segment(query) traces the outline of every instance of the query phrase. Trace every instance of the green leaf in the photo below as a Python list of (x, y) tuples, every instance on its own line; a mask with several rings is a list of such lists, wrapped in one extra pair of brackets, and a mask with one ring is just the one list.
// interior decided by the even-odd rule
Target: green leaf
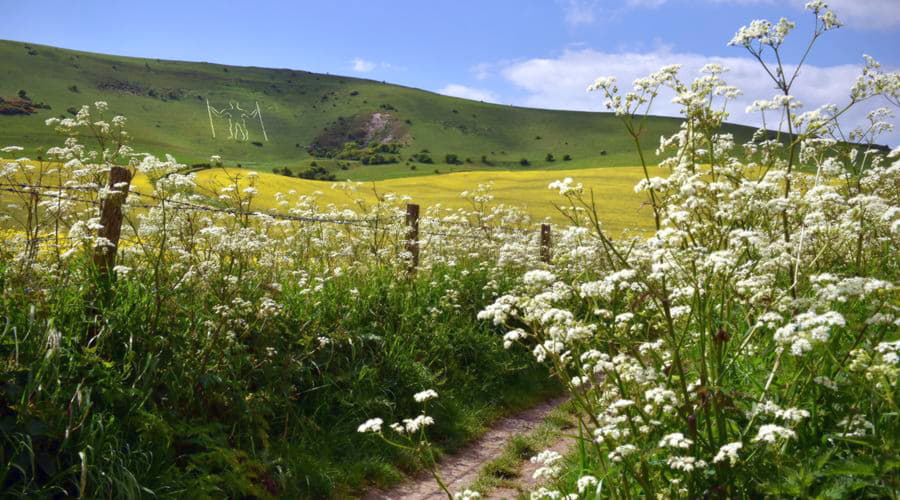
[(837, 461), (827, 468), (822, 474), (826, 476), (865, 476), (870, 477), (876, 475), (877, 468), (875, 463), (870, 459), (849, 459), (847, 460)]

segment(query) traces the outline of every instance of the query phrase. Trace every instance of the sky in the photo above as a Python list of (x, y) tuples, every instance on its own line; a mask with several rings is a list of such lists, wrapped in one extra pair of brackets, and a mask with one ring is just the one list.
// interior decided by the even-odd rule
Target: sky
[[(691, 79), (706, 62), (717, 62), (731, 69), (724, 79), (744, 90), (744, 96), (730, 108), (732, 122), (759, 125), (759, 118), (744, 111), (754, 99), (770, 98), (776, 93), (764, 72), (743, 48), (726, 46), (737, 30), (755, 18), (776, 21), (784, 16), (798, 24), (785, 46), (786, 63), (797, 63), (812, 31), (812, 15), (802, 9), (806, 0), (265, 0), (253, 2), (191, 1), (0, 0), (0, 38), (117, 55), (294, 69), (371, 78), (455, 96), (512, 105), (571, 110), (604, 110), (601, 97), (584, 90), (598, 76), (616, 76), (624, 85), (667, 64), (682, 63), (684, 76)], [(793, 92), (808, 110), (827, 103), (845, 104), (849, 85), (861, 69), (863, 53), (877, 58), (889, 72), (900, 68), (900, 0), (830, 0), (829, 4), (846, 26), (823, 36), (816, 44)], [(890, 105), (884, 101), (868, 103), (847, 118), (851, 125), (862, 123), (867, 110)], [(662, 98), (653, 113), (677, 116), (678, 108)], [(895, 131), (881, 142), (900, 144), (900, 131)]]

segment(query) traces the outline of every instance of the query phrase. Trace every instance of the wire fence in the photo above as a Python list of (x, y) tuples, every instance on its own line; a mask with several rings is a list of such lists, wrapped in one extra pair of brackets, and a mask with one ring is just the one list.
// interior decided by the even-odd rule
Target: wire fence
[[(373, 217), (345, 218), (306, 216), (269, 211), (255, 210), (245, 210), (192, 203), (158, 196), (131, 189), (128, 194), (156, 201), (156, 204), (136, 203), (132, 201), (127, 203), (128, 208), (158, 208), (162, 205), (169, 205), (182, 209), (249, 217), (264, 217), (279, 220), (371, 227), (373, 225), (385, 225), (403, 220), (405, 216), (386, 217), (382, 216)], [(42, 197), (58, 198), (68, 201), (91, 204), (99, 206), (104, 202), (100, 199), (75, 197), (62, 193), (69, 192), (90, 192), (99, 194), (102, 188), (95, 186), (63, 186), (17, 183), (0, 183), (0, 191), (21, 194), (36, 194)], [(533, 230), (515, 227), (503, 227), (484, 224), (474, 225), (470, 222), (433, 219), (427, 219), (427, 225), (451, 226), (488, 231), (498, 231), (525, 234), (534, 234)], [(452, 237), (467, 236), (478, 236), (458, 233), (429, 231), (431, 235)]]
[[(432, 236), (476, 240), (492, 239), (499, 233), (516, 233), (524, 236), (539, 235), (541, 248), (541, 260), (549, 260), (550, 228), (549, 224), (542, 224), (539, 233), (532, 229), (510, 226), (498, 226), (485, 224), (480, 221), (476, 224), (470, 222), (428, 218), (420, 221), (418, 205), (408, 204), (406, 215), (347, 218), (319, 216), (299, 215), (272, 211), (248, 210), (201, 204), (161, 197), (129, 188), (127, 193), (156, 203), (144, 203), (129, 201), (123, 205), (130, 208), (153, 209), (168, 206), (182, 210), (227, 214), (236, 217), (257, 217), (298, 222), (331, 224), (375, 229), (405, 220), (408, 227), (407, 240), (415, 239), (415, 243), (407, 242), (407, 249), (418, 254), (418, 239), (423, 236)], [(103, 207), (105, 200), (100, 197), (102, 191), (109, 193), (123, 193), (114, 186), (108, 188), (92, 185), (54, 185), (19, 183), (0, 183), (0, 192), (6, 192), (82, 203)], [(452, 232), (453, 227), (479, 231), (478, 235), (467, 232)], [(96, 197), (73, 196), (69, 193), (94, 193)], [(51, 241), (65, 238), (33, 238), (29, 241)], [(408, 209), (415, 206), (414, 213)], [(420, 233), (420, 222), (424, 227)]]

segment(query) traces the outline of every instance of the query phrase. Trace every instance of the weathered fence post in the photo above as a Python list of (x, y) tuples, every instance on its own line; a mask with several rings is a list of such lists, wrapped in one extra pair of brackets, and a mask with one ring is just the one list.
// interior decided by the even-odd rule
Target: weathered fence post
[(121, 227), (123, 219), (122, 208), (130, 190), (130, 183), (132, 179), (132, 174), (128, 169), (118, 166), (113, 166), (110, 170), (108, 180), (108, 188), (110, 192), (101, 202), (100, 224), (103, 226), (98, 231), (99, 244), (94, 247), (93, 261), (101, 277), (107, 277), (115, 265), (116, 255), (121, 233)]
[(550, 263), (551, 259), (551, 228), (549, 224), (541, 224), (540, 243), (540, 260), (545, 263)]
[(408, 270), (410, 274), (414, 273), (419, 263), (419, 218), (420, 208), (418, 204), (407, 204), (407, 208), (406, 221), (408, 228), (406, 240), (406, 251), (411, 254)]

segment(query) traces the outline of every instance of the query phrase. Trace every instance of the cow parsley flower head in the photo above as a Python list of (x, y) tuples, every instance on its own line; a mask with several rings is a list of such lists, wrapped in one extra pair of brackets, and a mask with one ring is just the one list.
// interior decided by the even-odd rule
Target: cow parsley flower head
[(661, 439), (659, 443), (659, 447), (664, 447), (681, 448), (685, 449), (690, 447), (693, 443), (693, 441), (684, 437), (683, 433), (672, 433), (665, 436)]
[(731, 465), (735, 464), (739, 458), (738, 452), (743, 447), (743, 443), (738, 441), (739, 442), (733, 442), (722, 446), (712, 461), (715, 463), (719, 463), (728, 460)]
[(374, 418), (368, 420), (364, 423), (358, 427), (358, 432), (363, 433), (371, 432), (376, 433), (381, 432), (381, 428), (384, 421), (380, 418)]
[(691, 472), (698, 469), (706, 468), (707, 464), (704, 460), (688, 456), (677, 456), (668, 458), (667, 462), (670, 468), (674, 470), (680, 470), (684, 472)]
[(597, 485), (599, 481), (594, 476), (586, 475), (579, 478), (577, 482), (577, 487), (579, 494), (584, 494), (587, 489)]
[(548, 187), (552, 190), (558, 190), (560, 195), (579, 194), (583, 191), (583, 184), (579, 183), (574, 185), (572, 177), (567, 177), (562, 180), (558, 180), (550, 183)]
[(550, 479), (555, 478), (563, 471), (560, 463), (563, 457), (557, 452), (550, 450), (545, 450), (530, 459), (531, 463), (538, 463), (544, 465), (533, 472), (532, 478), (537, 479), (545, 478)]
[(589, 85), (587, 89), (588, 92), (606, 89), (610, 93), (615, 93), (616, 89), (615, 87), (617, 79), (615, 77), (607, 76), (605, 77), (598, 77), (593, 84)]
[(432, 417), (423, 414), (411, 419), (403, 419), (403, 423), (405, 427), (405, 430), (409, 433), (413, 433), (427, 426), (433, 425), (434, 421)]
[(437, 398), (438, 396), (437, 392), (432, 389), (430, 389), (414, 394), (414, 400), (419, 403), (425, 402), (429, 400)]
[(774, 443), (780, 439), (787, 439), (796, 438), (796, 434), (794, 431), (778, 425), (772, 424), (767, 424), (761, 426), (756, 437), (752, 440), (755, 442), (759, 442)]

